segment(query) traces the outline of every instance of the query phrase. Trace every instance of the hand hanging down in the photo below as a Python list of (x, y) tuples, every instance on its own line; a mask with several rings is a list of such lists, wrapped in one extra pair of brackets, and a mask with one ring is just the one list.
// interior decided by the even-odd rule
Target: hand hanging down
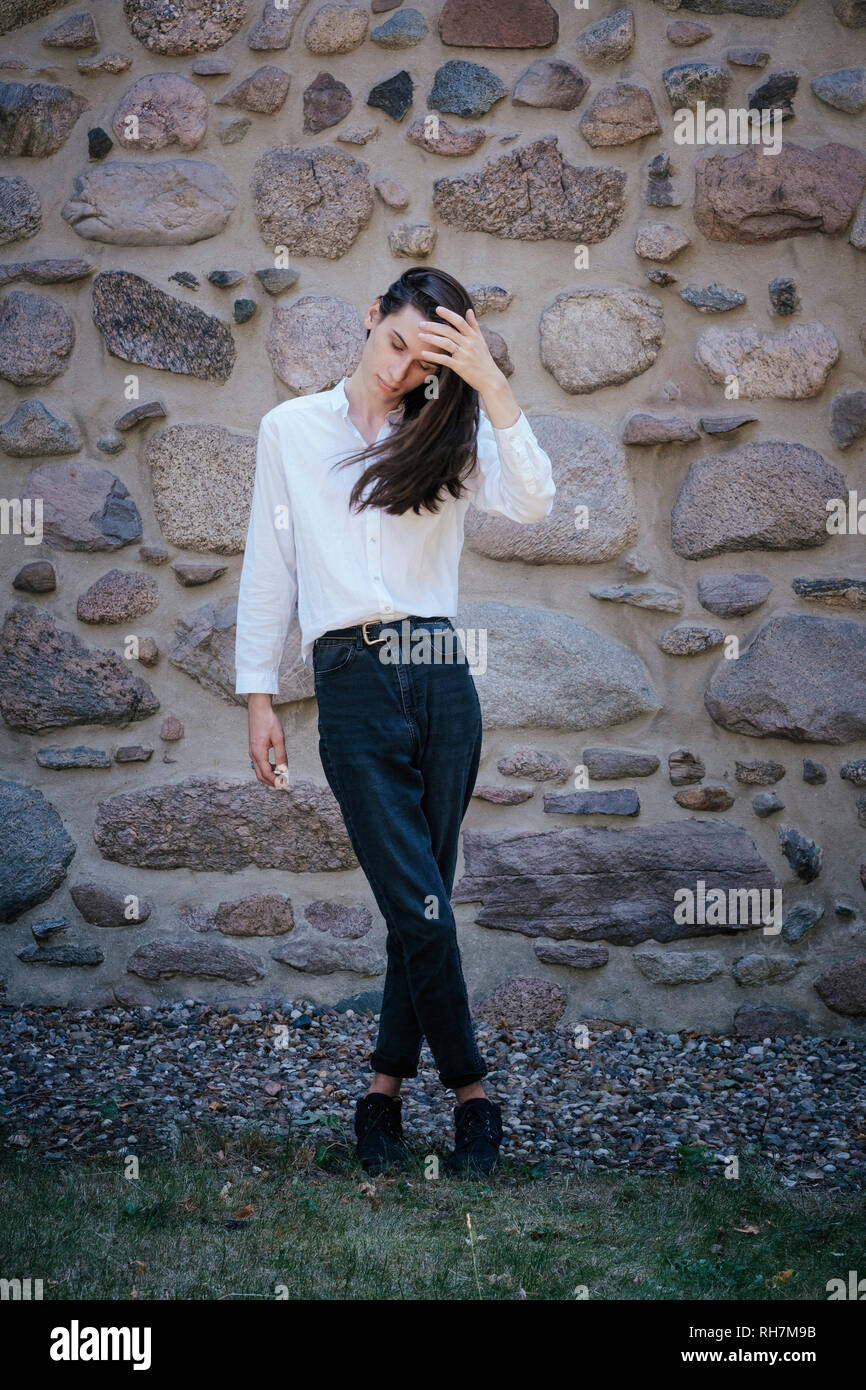
[[(268, 785), (288, 789), (287, 760), (282, 723), (272, 707), (270, 694), (249, 694), (248, 699), (249, 725), (249, 749), (251, 765), (259, 781)], [(270, 763), (270, 748), (274, 748), (276, 768)]]

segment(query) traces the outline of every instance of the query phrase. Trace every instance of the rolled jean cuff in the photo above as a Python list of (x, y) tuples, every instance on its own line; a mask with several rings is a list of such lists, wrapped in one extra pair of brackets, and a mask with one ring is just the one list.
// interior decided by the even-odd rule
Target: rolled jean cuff
[(440, 1081), (444, 1088), (456, 1090), (480, 1080), (488, 1074), (488, 1070), (485, 1066), (483, 1070), (465, 1074), (460, 1076), (447, 1078), (440, 1075)]
[(387, 1076), (410, 1079), (417, 1076), (418, 1072), (417, 1063), (407, 1062), (402, 1064), (382, 1057), (375, 1052), (369, 1056), (369, 1065), (371, 1070)]

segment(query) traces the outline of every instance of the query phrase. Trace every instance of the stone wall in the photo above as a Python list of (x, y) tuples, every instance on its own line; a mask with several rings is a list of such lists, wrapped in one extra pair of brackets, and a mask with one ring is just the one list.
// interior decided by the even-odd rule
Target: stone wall
[[(318, 758), (314, 690), (291, 629), (280, 694), (293, 785), (287, 794), (260, 787), (248, 771), (245, 703), (233, 695), (234, 612), (260, 416), (283, 398), (328, 388), (357, 365), (367, 304), (412, 262), (446, 267), (472, 288), (489, 343), (553, 463), (558, 492), (550, 517), (531, 528), (470, 511), (456, 625), (487, 633), (487, 671), (477, 677), (487, 736), (453, 898), (470, 993), (479, 1015), (517, 1025), (604, 1018), (655, 1027), (861, 1036), (866, 1010), (866, 674), (864, 534), (864, 493), (865, 3), (852, 0), (639, 0), (630, 7), (482, 0), (266, 5), (143, 0), (75, 6), (44, 0), (2, 0), (0, 385), (4, 515), (2, 959), (8, 1001), (153, 1002), (166, 997), (375, 1002), (384, 969), (384, 925), (354, 857)], [(677, 891), (702, 884), (729, 909), (735, 890), (781, 891), (782, 913), (769, 932), (755, 918), (675, 913)], [(711, 145), (705, 117), (748, 108), (780, 111), (779, 149)]]

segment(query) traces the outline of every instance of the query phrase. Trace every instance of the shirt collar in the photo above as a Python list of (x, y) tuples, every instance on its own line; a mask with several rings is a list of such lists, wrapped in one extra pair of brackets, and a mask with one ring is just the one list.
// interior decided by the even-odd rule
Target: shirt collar
[[(329, 393), (329, 404), (332, 410), (341, 414), (344, 419), (348, 416), (349, 401), (345, 388), (345, 384), (348, 379), (346, 374)], [(405, 409), (405, 401), (401, 400), (397, 406), (387, 413), (386, 419), (395, 423), (401, 419)]]

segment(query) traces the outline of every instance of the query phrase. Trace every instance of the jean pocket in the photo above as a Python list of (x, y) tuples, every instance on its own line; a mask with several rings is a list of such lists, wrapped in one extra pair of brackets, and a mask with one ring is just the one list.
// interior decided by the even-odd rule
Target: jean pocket
[(351, 664), (358, 650), (356, 642), (351, 639), (316, 639), (313, 650), (313, 668), (315, 677), (321, 677), (343, 670)]

